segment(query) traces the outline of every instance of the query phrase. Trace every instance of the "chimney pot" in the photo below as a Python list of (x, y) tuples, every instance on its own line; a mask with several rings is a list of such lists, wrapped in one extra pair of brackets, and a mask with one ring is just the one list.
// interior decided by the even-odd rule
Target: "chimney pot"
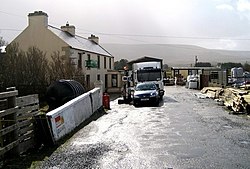
[(36, 11), (32, 13), (30, 13), (28, 14), (29, 22), (29, 26), (38, 27), (36, 26), (42, 27), (46, 27), (47, 29), (48, 25), (48, 17), (47, 13), (46, 13), (42, 11)]
[(61, 30), (67, 32), (73, 36), (75, 36), (75, 26), (71, 25), (70, 26), (68, 22), (67, 21), (66, 26), (61, 26)]
[(99, 37), (98, 37), (93, 34), (92, 33), (90, 37), (87, 38), (97, 44), (99, 44)]

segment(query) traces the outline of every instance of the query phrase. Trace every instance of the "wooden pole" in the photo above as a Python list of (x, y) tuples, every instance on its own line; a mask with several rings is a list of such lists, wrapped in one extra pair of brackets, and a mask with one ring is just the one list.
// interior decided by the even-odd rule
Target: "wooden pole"
[[(16, 95), (12, 96), (7, 98), (7, 107), (8, 109), (13, 108), (17, 107), (16, 106)], [(8, 120), (11, 120), (8, 123), (8, 125), (17, 125), (17, 111), (16, 111), (12, 114), (11, 114)], [(18, 140), (18, 129), (15, 130), (11, 133), (13, 134), (10, 134), (8, 139), (9, 143), (13, 142)], [(19, 154), (18, 150), (18, 146), (14, 147), (10, 152), (10, 154), (14, 155), (18, 155)], [(6, 89), (7, 92), (15, 91), (16, 89), (15, 87), (11, 87)]]

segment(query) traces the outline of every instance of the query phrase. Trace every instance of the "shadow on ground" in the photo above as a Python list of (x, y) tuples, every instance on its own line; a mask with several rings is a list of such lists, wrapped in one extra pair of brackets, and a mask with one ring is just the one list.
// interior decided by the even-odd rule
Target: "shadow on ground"
[(117, 99), (118, 98), (122, 97), (121, 94), (117, 93), (113, 93), (111, 94), (110, 95), (110, 101), (113, 101)]
[(31, 150), (26, 153), (21, 155), (18, 157), (9, 156), (5, 156), (3, 161), (0, 161), (0, 168), (9, 169), (20, 169), (35, 168), (39, 168), (40, 165), (43, 160), (47, 157), (51, 156), (51, 155), (59, 146), (63, 144), (69, 139), (77, 132), (85, 126), (89, 124), (91, 122), (96, 120), (107, 113), (106, 112), (102, 107), (101, 109), (94, 113), (90, 118), (86, 120), (71, 133), (66, 136), (66, 137), (55, 144), (56, 145), (50, 146), (52, 145), (48, 146), (42, 145)]

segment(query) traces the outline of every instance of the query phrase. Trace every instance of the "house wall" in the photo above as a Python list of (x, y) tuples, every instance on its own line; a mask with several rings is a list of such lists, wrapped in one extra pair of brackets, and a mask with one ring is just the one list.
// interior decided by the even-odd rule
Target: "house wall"
[(122, 76), (124, 75), (119, 71), (113, 70), (109, 70), (108, 73), (108, 78), (111, 79), (107, 82), (109, 82), (108, 85), (107, 92), (112, 93), (121, 93), (121, 92), (123, 85)]
[(29, 16), (29, 26), (10, 43), (18, 43), (19, 45), (19, 49), (20, 49), (26, 52), (29, 47), (36, 47), (45, 53), (49, 61), (51, 61), (51, 55), (55, 52), (59, 51), (60, 56), (61, 55), (65, 55), (65, 52), (64, 52), (62, 47), (69, 46), (48, 29), (48, 22), (47, 24), (48, 19), (46, 15), (42, 15), (35, 16)]
[(220, 70), (218, 71), (210, 71), (209, 74), (210, 77), (209, 82), (209, 86), (226, 86), (228, 82), (227, 77), (228, 79), (227, 73), (226, 71)]
[[(84, 85), (89, 89), (93, 89), (94, 87), (94, 83), (99, 80), (103, 82), (103, 89), (112, 87), (112, 82), (111, 84), (112, 79), (111, 78), (111, 74), (109, 71), (114, 69), (114, 58), (89, 52), (79, 50), (75, 49), (71, 49), (71, 53), (70, 57), (78, 68), (79, 64), (78, 66), (78, 61), (80, 58), (80, 54), (82, 59), (81, 65), (82, 71), (83, 72), (85, 77), (85, 81), (87, 81), (87, 77), (89, 74), (90, 82), (90, 83)], [(86, 63), (85, 63), (89, 58), (90, 55), (90, 60), (98, 60), (98, 55), (100, 58), (100, 62), (99, 64), (100, 66), (96, 68), (90, 68), (86, 67)], [(105, 86), (105, 75), (109, 76), (108, 77), (108, 83), (107, 81), (108, 86)], [(99, 79), (98, 80), (98, 75), (101, 78)], [(106, 61), (106, 67), (105, 64), (105, 59)], [(110, 60), (111, 58), (111, 62)]]

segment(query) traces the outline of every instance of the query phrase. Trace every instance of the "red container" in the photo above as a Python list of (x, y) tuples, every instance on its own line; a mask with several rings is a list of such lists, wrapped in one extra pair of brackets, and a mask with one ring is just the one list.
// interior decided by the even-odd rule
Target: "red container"
[(110, 111), (110, 95), (109, 97), (108, 93), (104, 93), (103, 96), (103, 106), (105, 109), (109, 109)]

